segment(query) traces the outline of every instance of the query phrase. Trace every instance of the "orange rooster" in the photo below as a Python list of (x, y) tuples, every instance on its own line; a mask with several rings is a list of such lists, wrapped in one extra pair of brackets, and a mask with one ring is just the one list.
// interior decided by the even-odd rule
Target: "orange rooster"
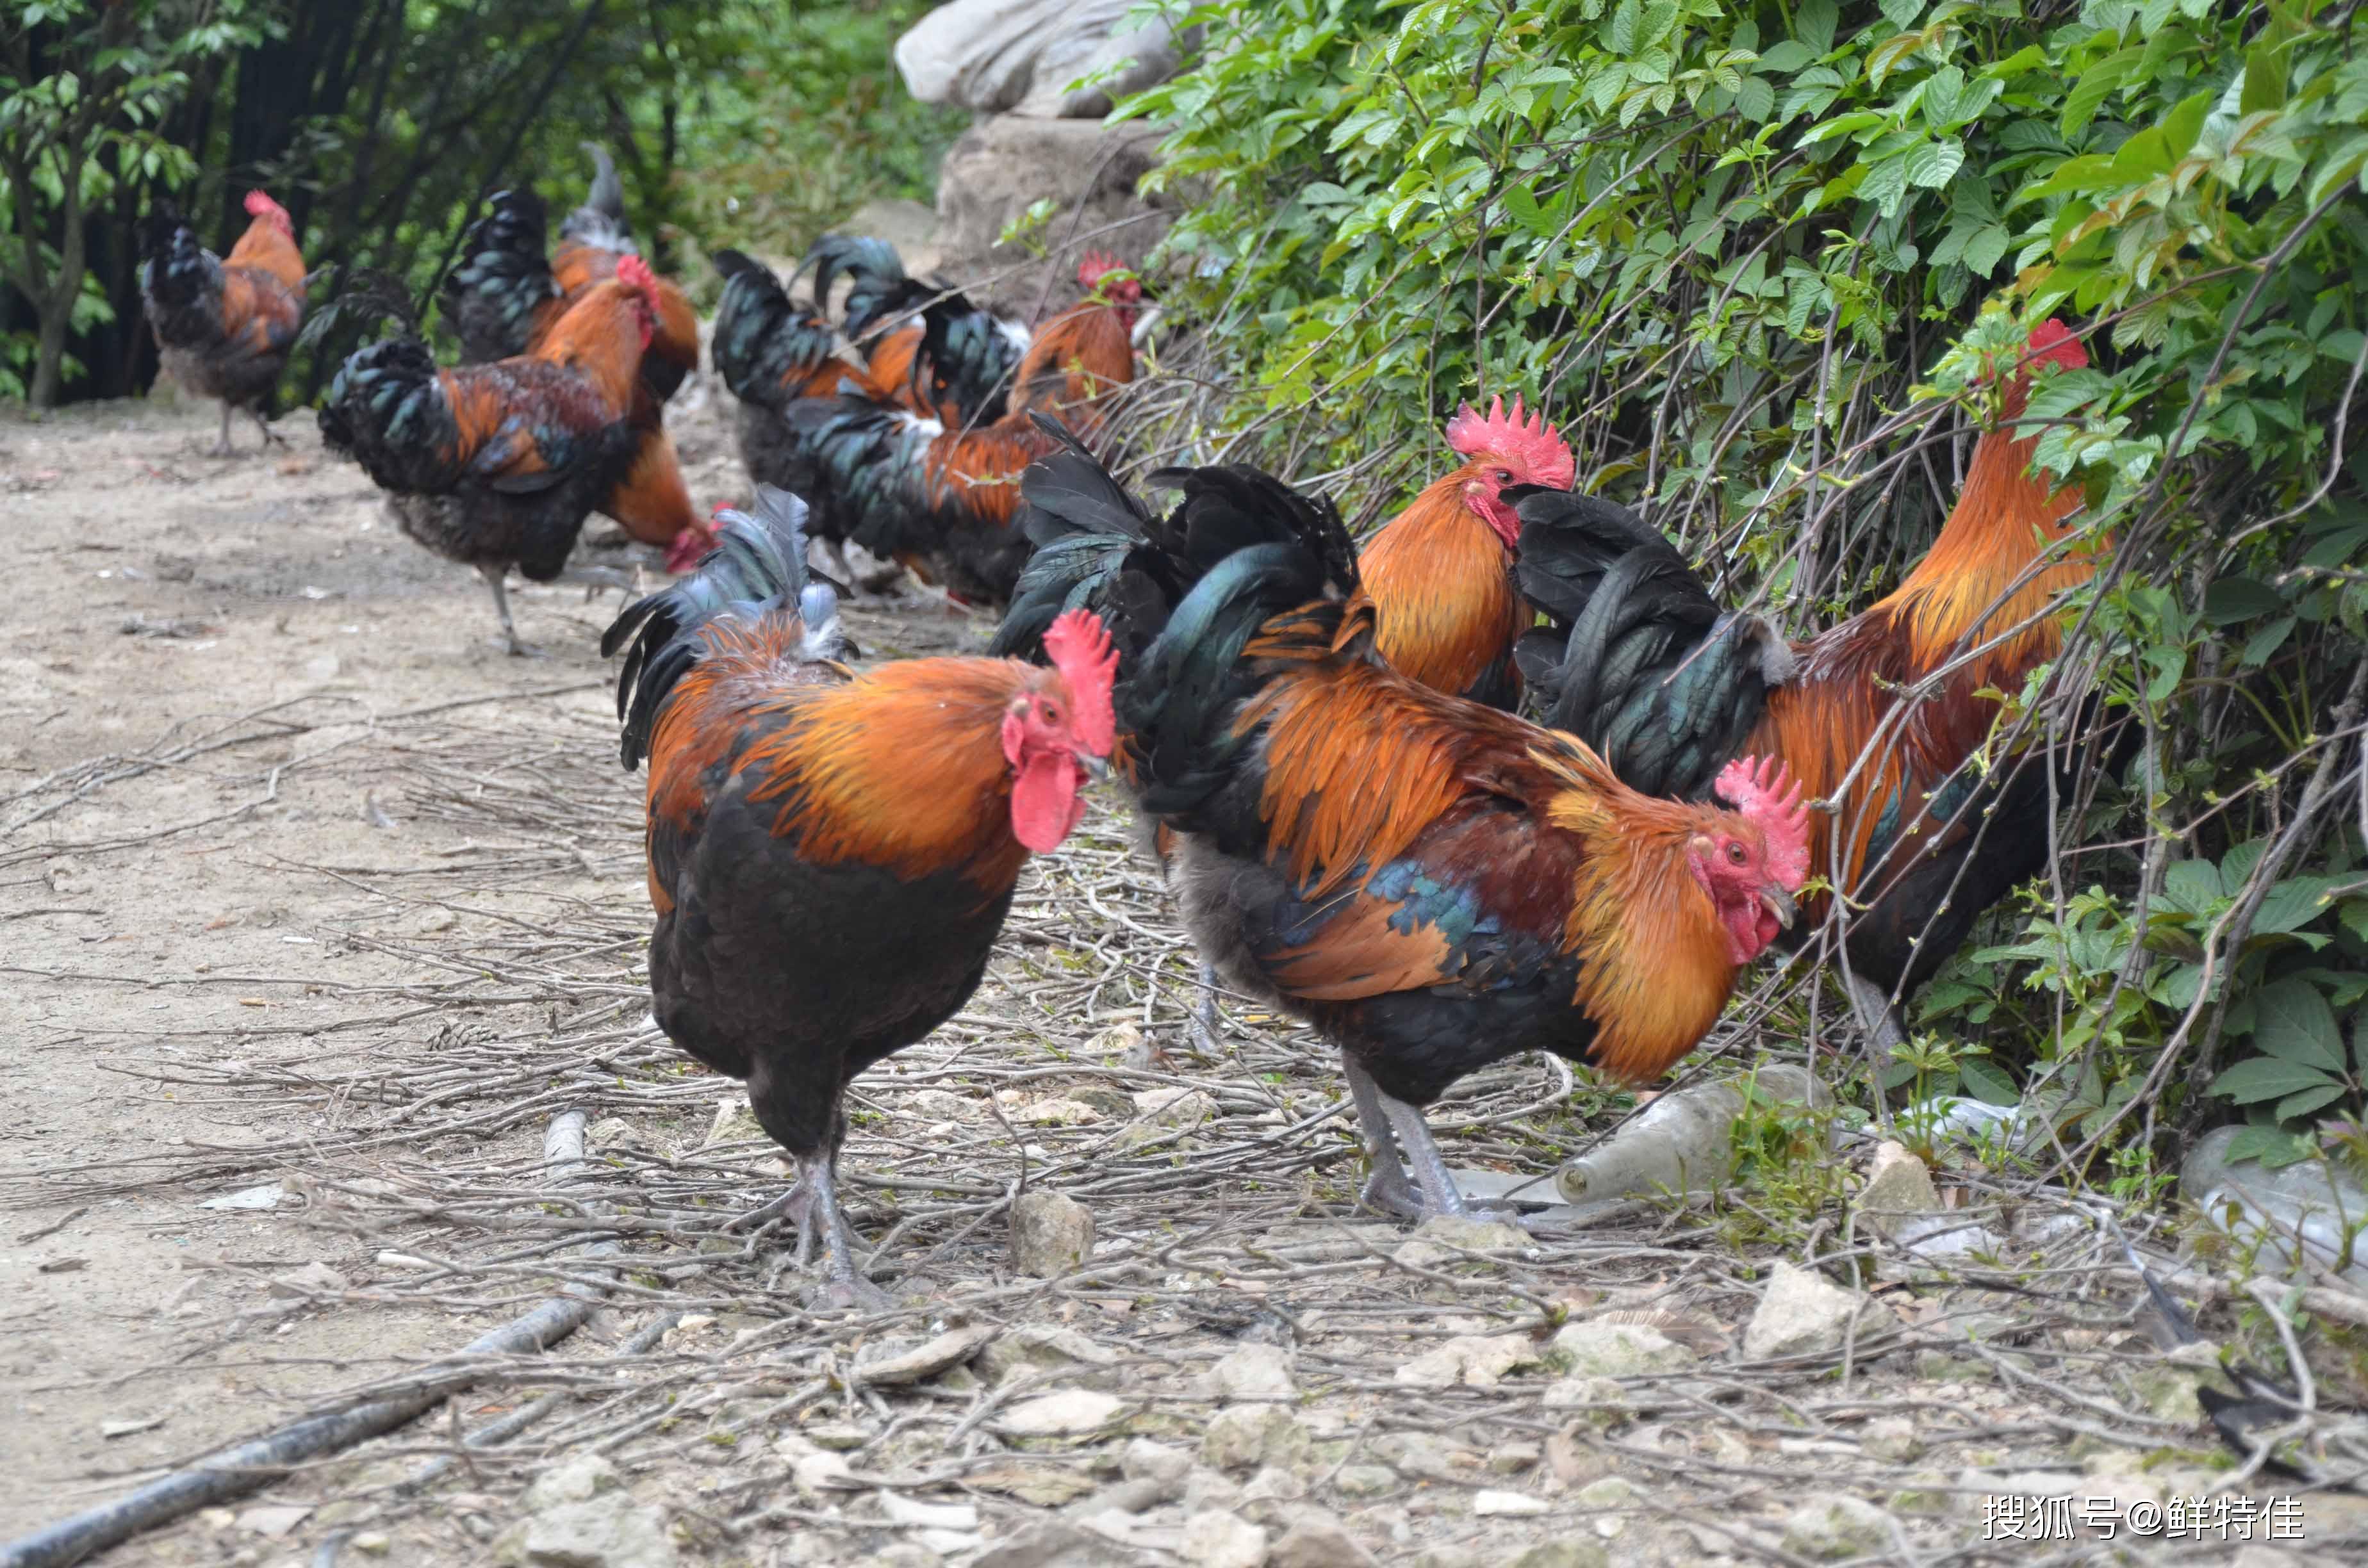
[(1054, 449), (1054, 441), (1030, 421), (1030, 413), (1056, 415), (1088, 439), (1099, 435), (1106, 396), (1133, 380), (1133, 334), (1144, 298), (1141, 282), (1114, 258), (1096, 252), (1080, 266), (1090, 295), (1037, 329), (1014, 374), (1007, 414), (991, 423), (963, 427), (919, 415), (890, 400), (859, 396), (799, 400), (782, 410), (789, 428), (787, 478), (814, 506), (817, 532), (826, 538), (850, 538), (878, 556), (911, 561), (961, 598), (994, 603), (1008, 598), (1031, 546), (1012, 525), (1019, 502), (1019, 478), (1030, 462)]
[[(494, 193), (488, 214), (472, 224), (463, 240), (463, 263), (447, 278), (442, 296), (444, 313), (462, 339), (462, 363), (482, 363), (530, 355), (589, 289), (614, 277), (622, 259), (639, 253), (624, 223), (621, 186), (606, 151), (586, 144), (600, 171), (586, 201), (563, 223), (561, 244), (545, 258), (547, 212), (541, 198), (526, 188)], [(631, 415), (639, 445), (632, 464), (618, 486), (597, 505), (636, 540), (666, 550), (668, 571), (687, 571), (712, 541), (693, 507), (672, 441), (663, 428), (663, 406), (699, 362), (697, 317), (686, 294), (671, 279), (656, 278), (656, 325), (642, 362)]]
[(1517, 589), (1512, 574), (1521, 525), (1501, 492), (1514, 485), (1539, 485), (1567, 491), (1576, 473), (1572, 451), (1541, 414), (1526, 417), (1518, 394), (1508, 415), (1500, 396), (1485, 417), (1465, 403), (1445, 428), (1448, 444), (1466, 463), (1429, 485), (1410, 505), (1365, 542), (1358, 562), (1365, 592), (1375, 605), (1378, 651), (1399, 671), (1437, 689), (1507, 709), (1518, 708), (1522, 687), (1513, 648), (1536, 618)]
[[(1699, 1041), (1721, 1012), (1736, 973), (1788, 926), (1806, 867), (1804, 809), (1780, 766), (1737, 761), (1714, 780), (1731, 811), (1647, 798), (1622, 786), (1596, 755), (1569, 737), (1410, 680), (1379, 656), (1376, 618), (1338, 514), (1247, 466), (1167, 471), (1152, 477), (1185, 498), (1164, 520), (1145, 511), (1080, 447), (1071, 445), (1029, 472), (1030, 504), (1061, 510), (1082, 528), (1137, 541), (1079, 595), (1106, 608), (1121, 661), (1114, 699), (1120, 759), (1144, 812), (1174, 834), (1174, 887), (1201, 950), (1234, 985), (1311, 1023), (1339, 1048), (1375, 1162), (1367, 1201), (1411, 1211), (1464, 1210), (1418, 1110), (1463, 1075), (1524, 1051), (1548, 1051), (1638, 1082), (1658, 1075)], [(1408, 1187), (1392, 1138), (1413, 1162), (1416, 1189)]]
[(612, 279), (588, 289), (527, 356), (440, 370), (417, 339), (395, 339), (364, 347), (342, 366), (319, 416), (325, 445), (358, 460), (383, 490), (404, 532), (439, 554), (477, 567), (491, 590), (507, 644), (513, 654), (529, 652), (516, 635), (503, 579), (513, 563), (530, 580), (550, 581), (561, 572), (586, 516), (626, 478), (643, 447), (631, 417), (641, 358), (654, 333), (658, 303), (656, 282), (638, 256), (626, 256)]
[(1565, 673), (1550, 694), (1549, 722), (1595, 744), (1624, 779), (1645, 790), (1697, 797), (1732, 756), (1747, 752), (1781, 757), (1814, 797), (1836, 801), (1838, 813), (1816, 819), (1811, 862), (1864, 908), (1850, 922), (1847, 946), (1854, 999), (1885, 1050), (1901, 1038), (1892, 999), (1923, 983), (1963, 940), (1975, 916), (2043, 864), (2049, 769), (2000, 766), (1988, 779), (1967, 763), (1987, 742), (2002, 710), (1992, 692), (2019, 695), (2029, 675), (2060, 652), (2062, 631), (2049, 607), (2093, 575), (2100, 545), (2073, 543), (2081, 492), (2030, 472), (2037, 432), (2017, 432), (2033, 373), (2086, 368), (2082, 347), (2058, 321), (2037, 327), (2000, 395), (2005, 425), (1980, 437), (1962, 494), (1929, 553), (1892, 595), (1806, 642), (1788, 645), (1757, 618), (1723, 615), (1685, 563), (1656, 531), (1618, 508), (1584, 497), (1543, 493), (1520, 498), (1522, 590), (1561, 625), (1523, 650)]
[(194, 232), (167, 207), (149, 218), (151, 255), (142, 276), (144, 307), (165, 369), (188, 392), (222, 400), (222, 426), (214, 456), (230, 456), (232, 409), (243, 409), (256, 421), (267, 443), (279, 439), (263, 415), (301, 324), (306, 295), (306, 272), (286, 210), (258, 189), (245, 198), (251, 222), (226, 259), (218, 259), (201, 246)]
[(673, 1042), (715, 1069), (746, 1080), (757, 1120), (796, 1160), (797, 1187), (761, 1213), (793, 1212), (801, 1228), (800, 1263), (821, 1239), (829, 1301), (845, 1306), (882, 1300), (860, 1272), (833, 1176), (846, 1125), (841, 1096), (856, 1073), (931, 1033), (978, 985), (1029, 855), (1052, 852), (1084, 815), (1080, 789), (1112, 744), (1108, 640), (1092, 616), (1072, 615), (1047, 631), (1048, 670), (1008, 660), (939, 658), (894, 661), (860, 676), (850, 671), (831, 587), (807, 580), (802, 503), (769, 486), (759, 491), (757, 517), (719, 513), (722, 544), (691, 579), (629, 608), (603, 638), (604, 654), (630, 647), (618, 687), (626, 767), (648, 760), (647, 882), (656, 915), (649, 962), (655, 1018)]

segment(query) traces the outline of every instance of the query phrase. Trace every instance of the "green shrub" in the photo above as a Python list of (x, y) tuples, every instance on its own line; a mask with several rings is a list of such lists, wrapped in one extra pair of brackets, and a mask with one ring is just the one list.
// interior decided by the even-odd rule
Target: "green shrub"
[(1935, 985), (1928, 1022), (2009, 1034), (2013, 1061), (2064, 1061), (2082, 1132), (2203, 1113), (2207, 1087), (2288, 1119), (2358, 1097), (2358, 1080), (2312, 1023), (2309, 1082), (2256, 1068), (2222, 1079), (2223, 1037), (2248, 1032), (2276, 1057), (2257, 996), (2314, 994), (2348, 1012), (2368, 986), (2368, 904), (2355, 872), (2367, 516), (2355, 454), (2368, 237), (2368, 56), (2355, 6), (2167, 0), (2073, 6), (1679, 0), (1267, 0), (1200, 8), (1209, 42), (1196, 68), (1126, 106), (1167, 126), (1167, 171), (1207, 190), (1167, 243), (1180, 305), (1240, 395), (1217, 417), (1224, 435), (1295, 471), (1340, 472), (1368, 517), (1443, 465), (1436, 426), (1459, 398), (1520, 391), (1546, 404), (1578, 449), (1580, 485), (1645, 506), (1738, 601), (1754, 598), (1802, 632), (1861, 607), (1919, 554), (1952, 502), (1978, 411), (1977, 369), (2050, 313), (2086, 332), (2095, 369), (2052, 379), (2033, 400), (2043, 464), (2088, 483), (2095, 528), (2117, 543), (2057, 671), (2008, 705), (2027, 734), (2075, 722), (2091, 693), (2134, 714), (2147, 736), (2125, 798), (2106, 786), (2004, 939)]

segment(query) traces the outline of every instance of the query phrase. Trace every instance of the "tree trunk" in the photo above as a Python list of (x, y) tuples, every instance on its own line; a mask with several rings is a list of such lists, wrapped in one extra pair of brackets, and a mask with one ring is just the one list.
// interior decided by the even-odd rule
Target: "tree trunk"
[(55, 408), (58, 404), (58, 390), (65, 380), (66, 328), (74, 321), (72, 306), (63, 311), (42, 311), (40, 353), (33, 361), (33, 385), (27, 390), (27, 397), (35, 408)]

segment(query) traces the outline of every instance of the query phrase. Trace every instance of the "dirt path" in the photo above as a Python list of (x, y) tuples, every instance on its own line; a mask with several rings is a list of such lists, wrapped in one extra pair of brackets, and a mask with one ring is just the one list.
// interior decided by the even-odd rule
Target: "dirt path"
[[(1956, 1282), (1910, 1283), (1895, 1265), (1848, 1346), (1749, 1362), (1739, 1348), (1772, 1252), (1730, 1210), (1523, 1238), (1486, 1229), (1417, 1239), (1352, 1213), (1358, 1166), (1324, 1051), (1275, 1020), (1228, 1009), (1228, 1055), (1195, 1057), (1178, 1026), (1190, 958), (1106, 801), (1074, 848), (1030, 872), (1005, 954), (965, 1014), (862, 1085), (854, 1108), (857, 1220), (916, 1304), (869, 1325), (810, 1313), (777, 1237), (721, 1229), (783, 1179), (726, 1082), (694, 1072), (643, 1026), (636, 782), (620, 771), (597, 633), (617, 606), (565, 585), (513, 592), (521, 632), (549, 657), (502, 657), (481, 586), (393, 532), (359, 472), (324, 457), (301, 413), (288, 451), (211, 460), (207, 411), (119, 405), (0, 423), (0, 502), (22, 567), (0, 640), (0, 974), (18, 1047), (0, 1063), (13, 1135), (0, 1153), (0, 1537), (12, 1537), (307, 1409), (396, 1380), (563, 1289), (609, 1291), (590, 1328), (548, 1358), (507, 1368), (424, 1425), (116, 1551), (108, 1562), (301, 1564), (341, 1539), (347, 1562), (854, 1563), (1475, 1563), (2107, 1560), (2116, 1545), (1998, 1540), (2001, 1494), (2161, 1501), (2212, 1489), (2225, 1462), (2140, 1335), (2092, 1230), (2025, 1211), (2027, 1247)], [(1527, 1062), (1478, 1079), (1437, 1118), (1458, 1164), (1535, 1172), (1611, 1098)], [(1050, 1282), (1011, 1271), (1009, 1206), (1028, 1188), (1078, 1198), (1098, 1221), (1089, 1267)], [(919, 601), (854, 616), (875, 657), (974, 647), (985, 629)], [(722, 499), (745, 489), (713, 405), (677, 428), (694, 494)], [(2304, 1499), (2305, 1539), (2245, 1561), (2322, 1561), (2368, 1530), (2356, 1498)], [(541, 1422), (408, 1493), (400, 1484), (469, 1427), (552, 1395)], [(545, 1126), (572, 1107), (590, 1119), (590, 1171), (560, 1183), (541, 1165)], [(901, 1381), (865, 1369), (928, 1340), (959, 1361)], [(2239, 1540), (2162, 1542), (2180, 1562), (2234, 1558)]]

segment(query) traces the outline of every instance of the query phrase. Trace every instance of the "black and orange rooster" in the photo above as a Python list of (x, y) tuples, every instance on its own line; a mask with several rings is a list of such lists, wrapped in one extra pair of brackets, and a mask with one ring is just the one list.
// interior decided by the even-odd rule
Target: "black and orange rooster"
[[(1699, 1041), (1723, 1008), (1736, 973), (1789, 925), (1806, 867), (1804, 807), (1779, 765), (1740, 761), (1715, 780), (1731, 811), (1645, 797), (1622, 786), (1592, 751), (1567, 736), (1406, 678), (1379, 654), (1374, 613), (1338, 513), (1247, 466), (1165, 471), (1152, 480), (1185, 497), (1165, 519), (1147, 513), (1074, 443), (1028, 473), (1029, 504), (1069, 515), (1112, 513), (1092, 531), (1140, 540), (1084, 597), (1108, 608), (1121, 665), (1115, 699), (1120, 762), (1145, 814), (1173, 834), (1173, 883), (1195, 941), (1232, 984), (1311, 1023), (1338, 1046), (1375, 1165), (1367, 1201), (1405, 1211), (1465, 1210), (1419, 1112), (1461, 1076), (1524, 1051), (1548, 1051), (1636, 1082), (1656, 1077)], [(1392, 1140), (1412, 1159), (1411, 1189)]]
[(604, 654), (628, 649), (618, 687), (626, 767), (647, 761), (647, 881), (656, 917), (649, 958), (655, 1018), (672, 1041), (714, 1069), (746, 1080), (757, 1120), (795, 1159), (798, 1185), (777, 1207), (798, 1218), (801, 1264), (820, 1238), (830, 1301), (847, 1306), (882, 1299), (860, 1273), (834, 1180), (846, 1084), (863, 1068), (926, 1037), (976, 989), (1028, 855), (1053, 851), (1083, 816), (1079, 789), (1112, 746), (1110, 686), (1115, 657), (1098, 621), (1083, 613), (1060, 619), (1044, 635), (1050, 670), (1010, 660), (940, 658), (893, 662), (860, 676), (848, 670), (832, 589), (807, 580), (802, 502), (769, 486), (759, 490), (757, 517), (719, 512), (720, 547), (689, 579), (626, 609), (603, 638)]
[[(463, 236), (463, 261), (447, 279), (442, 292), (442, 312), (461, 337), (464, 365), (530, 356), (586, 290), (615, 276), (621, 258), (639, 255), (623, 220), (621, 186), (605, 150), (587, 145), (600, 170), (588, 198), (563, 224), (561, 246), (546, 257), (546, 209), (540, 196), (525, 188), (495, 192), (488, 211)], [(669, 571), (685, 571), (712, 542), (692, 506), (671, 437), (663, 429), (663, 407), (698, 361), (698, 329), (692, 306), (677, 284), (653, 276), (657, 295), (656, 324), (643, 358), (630, 415), (638, 441), (632, 463), (596, 507), (620, 523), (632, 539), (665, 550)]]
[(404, 532), (436, 552), (476, 567), (488, 584), (510, 653), (527, 653), (512, 624), (503, 577), (513, 563), (530, 580), (550, 581), (561, 572), (586, 516), (625, 479), (642, 446), (631, 416), (641, 355), (652, 338), (658, 305), (655, 281), (639, 256), (627, 256), (609, 280), (591, 287), (528, 354), (490, 364), (438, 369), (423, 343), (408, 336), (369, 346), (346, 360), (318, 416), (325, 445), (358, 460), (384, 492)]
[[(873, 383), (904, 406), (949, 425), (987, 425), (1002, 417), (1021, 361), (1034, 335), (1025, 324), (976, 305), (947, 283), (907, 277), (898, 253), (884, 241), (859, 236), (825, 235), (811, 247), (803, 266), (814, 267), (814, 297), (826, 301), (835, 278), (845, 275), (850, 284), (840, 308), (839, 330), (864, 359)], [(1081, 267), (1079, 286), (1091, 290), (1094, 278)]]
[(279, 440), (263, 414), (302, 322), (307, 278), (287, 210), (259, 189), (244, 199), (251, 222), (226, 258), (217, 258), (201, 245), (194, 231), (168, 207), (149, 217), (150, 256), (142, 274), (144, 307), (165, 368), (187, 391), (222, 401), (222, 431), (214, 456), (230, 456), (232, 411), (242, 408), (256, 421), (267, 443)]
[(1567, 491), (1575, 476), (1574, 454), (1541, 414), (1526, 416), (1518, 394), (1508, 414), (1500, 396), (1484, 416), (1465, 403), (1445, 427), (1448, 444), (1467, 461), (1432, 483), (1365, 542), (1358, 562), (1365, 592), (1375, 603), (1377, 650), (1401, 672), (1435, 688), (1508, 710), (1519, 708), (1522, 681), (1513, 654), (1517, 642), (1534, 624), (1535, 613), (1517, 591), (1513, 571), (1521, 526), (1503, 491), (1530, 484)]
[(1088, 439), (1099, 437), (1107, 394), (1131, 382), (1134, 373), (1133, 333), (1145, 298), (1141, 282), (1112, 257), (1094, 252), (1079, 267), (1087, 297), (1038, 327), (1014, 374), (1006, 414), (990, 423), (958, 426), (916, 413), (891, 398), (854, 395), (798, 400), (784, 407), (792, 487), (813, 500), (820, 533), (851, 539), (882, 558), (905, 561), (965, 601), (999, 603), (1008, 598), (1032, 547), (1012, 524), (1019, 504), (1019, 477), (1030, 462), (1054, 449), (1054, 441), (1031, 422), (1030, 412), (1056, 415)]
[[(2086, 368), (2087, 355), (2068, 330), (2052, 319), (2033, 331), (2000, 396), (2004, 424), (1979, 437), (1962, 493), (1930, 551), (1890, 596), (1805, 642), (1789, 644), (1758, 618), (1725, 614), (1666, 539), (1623, 509), (1581, 495), (1537, 494), (1520, 497), (1522, 590), (1558, 624), (1526, 637), (1522, 653), (1549, 700), (1547, 722), (1594, 744), (1625, 781), (1648, 791), (1697, 799), (1736, 755), (1778, 756), (1816, 799), (1834, 800), (1838, 812), (1816, 819), (1811, 861), (1857, 904), (1846, 944), (1853, 1000), (1884, 1051), (1900, 1042), (1895, 1001), (1923, 983), (1962, 942), (1974, 918), (2044, 863), (2051, 769), (2001, 762), (1989, 771), (1967, 766), (2003, 714), (1996, 693), (2019, 697), (2030, 674), (2061, 651), (2055, 600), (2092, 577), (2100, 546), (2073, 540), (2082, 494), (2030, 472), (2037, 432), (2016, 434), (2034, 372)], [(1809, 930), (1824, 916), (1824, 895), (1811, 901)]]

